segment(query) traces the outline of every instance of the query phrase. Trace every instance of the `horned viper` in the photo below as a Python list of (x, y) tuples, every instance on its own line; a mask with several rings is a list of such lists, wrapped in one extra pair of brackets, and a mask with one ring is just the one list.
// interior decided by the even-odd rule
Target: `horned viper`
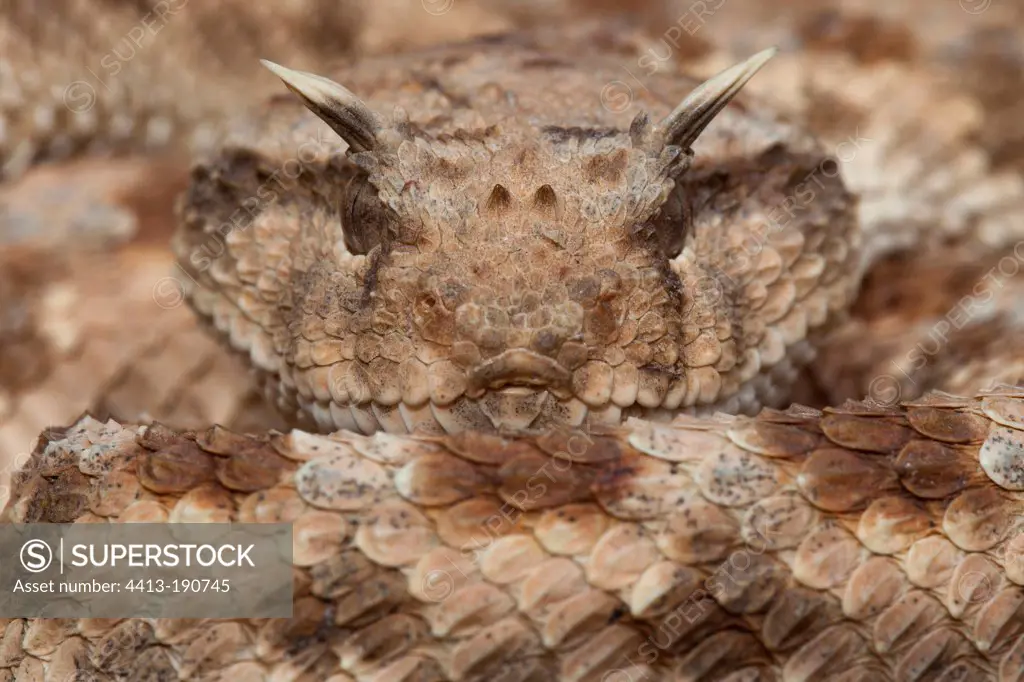
[[(216, 427), (189, 432), (84, 419), (46, 432), (20, 473), (4, 515), (9, 521), (282, 520), (296, 524), (296, 616), (289, 621), (9, 621), (1, 668), (14, 679), (628, 679), (1018, 679), (1021, 675), (1019, 510), (1021, 394), (1011, 387), (989, 388), (973, 399), (937, 395), (761, 413), (755, 417), (717, 415), (785, 404), (822, 335), (843, 322), (866, 270), (904, 240), (927, 240), (924, 229), (1012, 247), (1013, 220), (958, 215), (953, 207), (1016, 196), (1013, 181), (954, 154), (948, 163), (990, 195), (944, 200), (938, 225), (909, 224), (894, 236), (891, 197), (861, 173), (875, 137), (842, 137), (851, 158), (757, 96), (733, 98), (770, 56), (762, 53), (704, 82), (656, 70), (630, 88), (608, 33), (560, 30), (493, 38), (372, 60), (324, 77), (271, 65), (300, 98), (275, 98), (197, 163), (180, 206), (175, 279), (205, 324), (250, 362), (267, 397), (298, 430), (245, 435)], [(1012, 281), (997, 258), (989, 281), (1001, 284), (976, 310), (1011, 295)], [(949, 189), (939, 181), (904, 201)], [(1016, 357), (1009, 339), (991, 357)]]

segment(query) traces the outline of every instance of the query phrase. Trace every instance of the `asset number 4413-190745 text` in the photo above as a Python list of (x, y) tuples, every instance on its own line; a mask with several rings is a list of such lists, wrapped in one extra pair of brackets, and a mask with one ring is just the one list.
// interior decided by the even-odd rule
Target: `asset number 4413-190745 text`
[(141, 579), (129, 581), (125, 587), (126, 591), (137, 592), (160, 593), (166, 592), (173, 593), (202, 592), (230, 592), (229, 579), (195, 579), (176, 579), (172, 580), (154, 579)]

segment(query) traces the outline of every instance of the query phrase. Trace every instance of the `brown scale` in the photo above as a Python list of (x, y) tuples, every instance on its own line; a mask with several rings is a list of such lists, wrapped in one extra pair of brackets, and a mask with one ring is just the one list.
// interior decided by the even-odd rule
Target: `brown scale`
[[(338, 682), (374, 675), (382, 679), (482, 679), (503, 672), (513, 679), (604, 679), (627, 656), (633, 671), (652, 679), (1017, 679), (1023, 648), (1015, 606), (1021, 586), (1021, 535), (1017, 532), (1021, 414), (1019, 394), (969, 400), (935, 396), (929, 404), (902, 408), (848, 405), (823, 417), (807, 409), (765, 413), (757, 419), (681, 421), (671, 428), (633, 422), (601, 443), (599, 456), (560, 454), (564, 447), (521, 439), (325, 438), (299, 432), (251, 439), (224, 432), (199, 436), (155, 428), (136, 439), (136, 429), (82, 421), (91, 437), (57, 429), (47, 433), (18, 486), (7, 517), (97, 521), (216, 519), (292, 520), (308, 529), (297, 551), (297, 616), (291, 623), (4, 622), (2, 674), (19, 680), (102, 672), (132, 677), (191, 674), (232, 679), (281, 678)], [(323, 299), (299, 307), (309, 318), (271, 330), (274, 341), (296, 342), (295, 355), (308, 370), (320, 360), (372, 362), (377, 348), (315, 348), (324, 338)], [(334, 392), (387, 394), (381, 378), (355, 375), (345, 387), (320, 374), (298, 379), (285, 373), (270, 393), (291, 416)], [(256, 225), (270, 268), (238, 259), (238, 275), (273, 302), (283, 296), (288, 267), (268, 225)], [(704, 319), (686, 331), (691, 358), (731, 367), (726, 349), (717, 357), (710, 336), (728, 338), (729, 323)], [(884, 486), (874, 498), (861, 480), (839, 480), (814, 457), (846, 452), (849, 465), (878, 475)], [(252, 357), (267, 359), (261, 338), (222, 302), (206, 300), (208, 316), (253, 344)], [(751, 286), (748, 294), (774, 314), (814, 286), (789, 280), (774, 288)], [(436, 482), (441, 493), (393, 537), (376, 527), (419, 495), (431, 496)], [(573, 465), (538, 493), (521, 467), (501, 468), (506, 461)], [(475, 473), (463, 488), (416, 462), (428, 456), (448, 463), (460, 458)], [(790, 241), (766, 250), (760, 272), (794, 265), (801, 247)], [(375, 406), (371, 413), (347, 416), (361, 428), (396, 425), (394, 414)], [(329, 603), (339, 615), (325, 640), (312, 639)], [(460, 568), (452, 583), (429, 579), (453, 563)], [(181, 491), (187, 463), (199, 463), (193, 487)], [(629, 379), (624, 404), (640, 399), (639, 379)], [(84, 452), (93, 440), (115, 446), (110, 455)], [(756, 340), (765, 328), (754, 321), (741, 334)], [(821, 263), (803, 261), (793, 272), (814, 274)], [(416, 350), (433, 362), (438, 349), (426, 344)], [(815, 485), (813, 494), (798, 484), (803, 470)], [(801, 320), (788, 319), (786, 334), (797, 334)], [(434, 94), (433, 105), (444, 110), (446, 95)], [(686, 510), (710, 524), (688, 524)], [(265, 322), (265, 311), (250, 307), (246, 312)], [(577, 356), (564, 362), (575, 369), (587, 360)], [(402, 424), (427, 417), (410, 411)], [(463, 539), (480, 541), (465, 553)], [(294, 223), (296, 212), (277, 216)]]
[(1009, 388), (970, 399), (934, 394), (902, 407), (854, 403), (822, 413), (797, 407), (785, 412), (663, 425), (634, 421), (597, 437), (550, 433), (541, 438), (470, 434), (430, 438), (389, 435), (328, 437), (305, 433), (242, 435), (217, 427), (196, 434), (157, 426), (129, 427), (85, 418), (70, 428), (49, 431), (20, 475), (4, 516), (7, 521), (288, 521), (295, 524), (296, 615), (289, 621), (9, 621), (5, 626), (0, 667), (18, 677), (74, 669), (109, 675), (156, 674), (170, 665), (169, 651), (194, 674), (296, 675), (301, 680), (401, 679), (413, 674), (433, 679), (481, 680), (502, 670), (516, 679), (597, 679), (628, 666), (658, 680), (785, 679), (1020, 679), (1016, 666), (1024, 646), (1024, 537), (1018, 528), (1024, 397)]

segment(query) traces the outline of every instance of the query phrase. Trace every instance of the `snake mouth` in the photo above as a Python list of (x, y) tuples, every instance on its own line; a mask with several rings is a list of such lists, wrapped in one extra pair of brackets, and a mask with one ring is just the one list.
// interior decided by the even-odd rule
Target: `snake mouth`
[(488, 391), (506, 391), (518, 393), (527, 390), (546, 390), (557, 397), (565, 399), (571, 396), (571, 373), (554, 360), (525, 349), (510, 349), (474, 367), (467, 374), (467, 396), (478, 398)]

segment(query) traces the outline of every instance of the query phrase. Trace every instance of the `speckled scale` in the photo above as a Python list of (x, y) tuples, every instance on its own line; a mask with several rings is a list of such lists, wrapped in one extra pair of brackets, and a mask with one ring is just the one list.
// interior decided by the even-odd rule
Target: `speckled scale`
[(867, 503), (881, 492), (895, 488), (896, 478), (883, 458), (870, 456), (847, 449), (833, 448), (823, 448), (811, 452), (803, 462), (796, 479), (800, 492), (811, 502), (820, 509), (833, 512), (842, 512), (862, 509)]
[(793, 567), (793, 575), (802, 584), (819, 589), (826, 589), (836, 587), (844, 583), (863, 559), (866, 551), (854, 536), (837, 524), (823, 524), (810, 532), (801, 542), (796, 551)]
[(863, 545), (877, 554), (889, 555), (905, 550), (916, 540), (931, 532), (936, 523), (924, 507), (918, 501), (899, 496), (884, 496), (873, 501), (861, 516), (856, 529), (856, 535)]
[(986, 416), (994, 422), (1010, 428), (1024, 428), (1024, 411), (1019, 400), (1011, 397), (993, 396), (982, 399), (981, 408)]
[(873, 627), (873, 642), (875, 650), (884, 655), (895, 650), (903, 650), (912, 643), (918, 640), (923, 633), (931, 630), (946, 617), (946, 611), (942, 604), (928, 593), (918, 590), (911, 590), (903, 595), (881, 613), (875, 620)]
[(674, 670), (680, 678), (686, 680), (707, 680), (719, 675), (728, 679), (748, 679), (757, 680), (760, 676), (751, 677), (758, 665), (767, 663), (767, 654), (752, 634), (733, 631), (725, 631), (709, 637), (682, 658)]
[(700, 501), (695, 501), (681, 506), (666, 519), (666, 524), (657, 538), (657, 546), (666, 557), (687, 564), (694, 564), (720, 560), (727, 555), (731, 549), (739, 544), (739, 527), (734, 518), (727, 512), (712, 504)]
[(747, 509), (743, 519), (742, 532), (743, 538), (747, 546), (755, 549), (762, 547), (774, 550), (788, 549), (796, 546), (816, 523), (820, 514), (798, 494), (780, 494), (760, 501), (752, 505)]
[(968, 486), (980, 474), (978, 462), (962, 449), (932, 440), (914, 439), (907, 443), (900, 452), (893, 465), (903, 487), (916, 496), (927, 499), (943, 499), (959, 492)]
[(778, 470), (770, 461), (735, 447), (728, 447), (713, 455), (706, 455), (697, 468), (695, 479), (706, 499), (719, 505), (731, 507), (744, 507), (775, 492), (780, 483)]
[(508, 594), (498, 587), (486, 582), (470, 582), (453, 591), (451, 595), (427, 607), (424, 611), (424, 616), (434, 636), (446, 637), (450, 635), (461, 635), (472, 634), (510, 614), (516, 606)]
[(438, 544), (436, 534), (429, 519), (415, 506), (402, 500), (390, 500), (378, 504), (366, 510), (364, 519), (360, 524), (353, 539), (355, 546), (375, 563), (385, 566), (396, 567), (414, 564), (423, 555)]
[(1013, 519), (1019, 512), (1019, 503), (1005, 498), (996, 489), (985, 487), (966, 491), (957, 496), (948, 506), (942, 521), (943, 529), (948, 537), (960, 548), (969, 551), (981, 551), (990, 549), (1003, 540)]
[(949, 679), (984, 679), (978, 674), (982, 672), (968, 662), (958, 660), (970, 650), (970, 645), (964, 636), (952, 629), (931, 631), (910, 646), (903, 654), (895, 671), (896, 679), (920, 679), (931, 670), (941, 671), (949, 675)]
[[(978, 470), (983, 439), (954, 443), (924, 435), (918, 426), (900, 447), (881, 452), (824, 447), (816, 435), (804, 451), (782, 455), (746, 450), (732, 437), (706, 456), (680, 460), (641, 452), (628, 442), (628, 432), (611, 432), (599, 456), (574, 460), (555, 457), (565, 440), (506, 437), (456, 441), (393, 436), (381, 439), (315, 437), (298, 431), (276, 438), (212, 432), (198, 439), (169, 429), (156, 429), (126, 450), (120, 466), (81, 470), (65, 465), (95, 441), (126, 443), (135, 430), (106, 425), (104, 433), (53, 433), (64, 444), (44, 457), (52, 477), (20, 477), (6, 518), (33, 518), (39, 514), (75, 514), (70, 520), (228, 520), (293, 523), (297, 615), (289, 625), (239, 624), (215, 632), (224, 643), (251, 641), (266, 654), (257, 660), (237, 661), (194, 643), (212, 624), (120, 630), (125, 624), (80, 624), (82, 646), (92, 655), (114, 636), (138, 637), (144, 651), (134, 658), (101, 658), (108, 671), (169, 665), (168, 650), (194, 670), (255, 664), (283, 672), (300, 663), (284, 654), (305, 621), (328, 622), (339, 639), (307, 669), (356, 678), (370, 671), (445, 671), (471, 677), (512, 660), (518, 676), (571, 673), (599, 681), (625, 654), (653, 675), (686, 674), (695, 679), (904, 679), (925, 679), (934, 670), (971, 679), (995, 668), (1011, 679), (1022, 623), (1019, 501)], [(9, 621), (0, 652), (12, 670), (44, 666), (44, 652), (70, 651), (70, 635), (50, 622)], [(823, 453), (846, 453), (854, 464), (878, 471), (886, 487), (846, 498), (830, 490), (847, 490)], [(763, 470), (774, 474), (765, 494), (720, 498), (708, 481), (728, 470), (751, 476)], [(260, 464), (269, 455), (275, 476), (247, 476), (252, 485), (226, 485), (217, 463)], [(467, 496), (444, 496), (449, 484), (425, 485), (430, 501), (410, 496), (402, 471), (472, 488)], [(963, 487), (944, 488), (942, 464), (927, 468), (928, 451), (966, 475)], [(813, 435), (814, 414), (791, 414), (770, 423)], [(86, 496), (82, 506), (47, 506), (71, 490), (111, 492)], [(177, 493), (192, 461), (202, 462), (196, 483)], [(856, 415), (892, 424), (896, 414)], [(487, 472), (484, 489), (469, 472)], [(159, 453), (161, 466), (140, 467)], [(653, 661), (636, 652), (659, 652)]]
[(420, 506), (446, 506), (486, 491), (490, 488), (490, 477), (484, 468), (449, 454), (437, 453), (416, 457), (395, 472), (394, 481), (397, 491), (407, 500)]
[(904, 564), (908, 579), (917, 587), (936, 589), (948, 582), (954, 570), (963, 557), (963, 552), (945, 537), (935, 535), (915, 541), (910, 547), (904, 560)]
[(766, 456), (777, 457), (794, 457), (810, 451), (820, 441), (819, 437), (800, 429), (788, 426), (757, 421), (749, 423), (746, 427), (731, 429), (728, 433), (729, 438), (740, 447)]
[(911, 438), (913, 432), (901, 424), (883, 419), (870, 419), (863, 417), (839, 414), (832, 414), (824, 417), (821, 422), (821, 427), (826, 436), (836, 444), (856, 450), (885, 453), (897, 450)]
[(521, 611), (536, 619), (542, 619), (551, 612), (552, 608), (577, 594), (586, 591), (588, 587), (582, 568), (572, 560), (567, 558), (552, 558), (537, 564), (520, 582), (517, 589), (517, 602)]
[(296, 487), (300, 495), (311, 505), (328, 509), (351, 510), (364, 509), (378, 499), (392, 484), (389, 475), (379, 464), (357, 457), (354, 453), (309, 461), (297, 471), (295, 477)]
[(901, 595), (906, 586), (906, 579), (898, 564), (890, 559), (882, 557), (874, 557), (863, 563), (852, 573), (843, 593), (842, 602), (843, 613), (850, 618), (862, 621), (874, 616), (886, 608)]
[(699, 490), (693, 479), (683, 468), (658, 459), (633, 455), (627, 452), (623, 457), (604, 469), (604, 474), (596, 478), (590, 487), (590, 491), (605, 511), (611, 516), (625, 520), (641, 520), (661, 517), (700, 495)]
[(975, 618), (973, 636), (976, 646), (983, 651), (990, 651), (994, 643), (1015, 640), (1024, 630), (1024, 622), (1019, 614), (1024, 603), (1024, 591), (1014, 586), (1003, 589), (991, 596), (978, 612)]
[(171, 509), (168, 518), (169, 523), (227, 523), (232, 522), (235, 510), (233, 498), (228, 490), (215, 483), (206, 483), (193, 488), (179, 498)]
[(979, 462), (985, 472), (994, 483), (1005, 490), (1017, 492), (1024, 491), (1024, 431), (999, 425), (993, 424), (989, 430), (986, 438), (979, 452)]
[(134, 502), (141, 492), (141, 485), (136, 475), (132, 472), (122, 470), (112, 472), (97, 482), (90, 492), (90, 510), (100, 516), (119, 516)]
[(435, 526), (440, 537), (450, 546), (470, 548), (484, 547), (497, 538), (516, 531), (524, 523), (524, 515), (498, 497), (475, 497), (458, 503), (433, 515)]
[(184, 440), (154, 451), (147, 450), (145, 455), (138, 462), (137, 472), (141, 484), (156, 493), (182, 493), (196, 486), (213, 479), (215, 474), (215, 462), (213, 457), (201, 451), (195, 443)]
[(507, 504), (521, 510), (534, 510), (551, 508), (563, 504), (585, 500), (590, 497), (589, 490), (597, 475), (596, 469), (582, 465), (573, 465), (568, 461), (530, 454), (526, 454), (507, 461), (495, 475), (499, 483), (497, 493)]
[(825, 629), (813, 639), (802, 646), (789, 658), (784, 669), (785, 679), (804, 682), (820, 679), (827, 679), (846, 670), (846, 661), (864, 658), (869, 654), (868, 644), (857, 630), (850, 624), (843, 623)]
[(785, 588), (786, 570), (776, 559), (757, 552), (740, 549), (731, 553), (727, 559), (714, 568), (704, 585), (724, 610), (731, 614), (751, 614), (761, 612), (771, 604)]
[(648, 566), (630, 589), (629, 604), (631, 616), (647, 620), (651, 620), (659, 616), (663, 616), (679, 608), (683, 601), (694, 595), (703, 583), (705, 577), (703, 573), (693, 568), (669, 561), (660, 561)]
[(946, 607), (954, 617), (961, 618), (967, 613), (976, 611), (994, 597), (1000, 583), (1000, 571), (998, 565), (983, 554), (968, 554), (954, 569), (944, 595)]
[(594, 586), (611, 592), (628, 586), (635, 582), (647, 567), (660, 558), (656, 544), (643, 530), (641, 526), (629, 523), (614, 526), (601, 537), (591, 550), (586, 566), (587, 579)]
[(1002, 657), (999, 662), (998, 677), (999, 682), (1018, 682), (1024, 675), (1024, 636), (1017, 638), (1009, 649)]
[(298, 566), (312, 566), (325, 561), (340, 551), (348, 534), (348, 523), (339, 513), (312, 510), (301, 515), (292, 522), (293, 544), (293, 562)]
[(599, 506), (592, 504), (570, 504), (546, 511), (539, 517), (533, 527), (533, 531), (537, 539), (548, 552), (559, 555), (581, 555), (589, 553), (611, 524), (611, 521)]
[(917, 432), (926, 437), (934, 440), (949, 443), (962, 444), (976, 442), (985, 438), (987, 427), (986, 421), (982, 418), (968, 413), (946, 410), (930, 407), (916, 407), (908, 410), (907, 417), (909, 423)]

